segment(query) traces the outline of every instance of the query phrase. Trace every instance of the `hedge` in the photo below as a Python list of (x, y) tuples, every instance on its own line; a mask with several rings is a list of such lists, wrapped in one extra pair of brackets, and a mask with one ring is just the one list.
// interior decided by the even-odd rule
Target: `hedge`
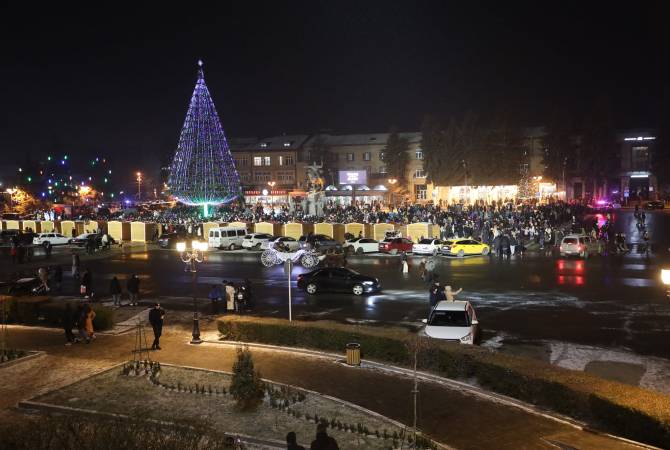
[[(61, 326), (66, 304), (70, 303), (73, 315), (77, 307), (78, 301), (55, 301), (48, 297), (15, 297), (8, 300), (7, 310), (8, 314), (8, 322), (28, 325)], [(99, 331), (106, 330), (113, 328), (115, 320), (115, 313), (113, 309), (96, 304), (90, 304), (97, 315), (93, 321), (94, 329)]]
[[(670, 449), (670, 396), (596, 377), (586, 373), (564, 369), (539, 361), (507, 355), (489, 349), (451, 344), (425, 338), (420, 340), (421, 349), (418, 360), (418, 369), (451, 378), (476, 380), (478, 384), (490, 390), (582, 420), (605, 431), (639, 441)], [(228, 340), (263, 343), (289, 347), (298, 347), (335, 352), (344, 352), (346, 343), (357, 342), (361, 344), (362, 358), (408, 367), (413, 363), (412, 347), (416, 334), (406, 329), (347, 325), (328, 321), (308, 322), (293, 322), (277, 319), (246, 317), (226, 317), (218, 322), (219, 332)]]

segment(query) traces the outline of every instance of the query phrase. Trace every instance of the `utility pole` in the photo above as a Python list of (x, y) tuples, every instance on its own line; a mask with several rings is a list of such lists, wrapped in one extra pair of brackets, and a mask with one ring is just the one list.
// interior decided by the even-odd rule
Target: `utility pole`
[(565, 175), (566, 168), (567, 162), (567, 156), (565, 156), (563, 160), (562, 174), (563, 190), (565, 193), (565, 199), (563, 200), (567, 200), (567, 189)]
[(138, 186), (138, 194), (137, 192), (138, 201), (142, 200), (141, 199), (141, 188), (142, 178), (142, 174), (141, 172), (137, 172), (136, 174), (137, 178), (136, 178)]

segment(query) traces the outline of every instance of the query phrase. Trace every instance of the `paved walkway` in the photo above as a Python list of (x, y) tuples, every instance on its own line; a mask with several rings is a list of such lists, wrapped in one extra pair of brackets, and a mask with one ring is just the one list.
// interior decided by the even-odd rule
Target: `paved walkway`
[[(466, 392), (459, 392), (434, 383), (419, 383), (419, 427), (439, 441), (460, 449), (553, 449), (557, 448), (602, 449), (632, 449), (636, 447), (602, 436), (579, 430), (573, 427), (508, 406), (478, 398)], [(134, 333), (119, 335), (102, 335), (90, 345), (82, 344), (66, 347), (60, 330), (42, 329), (14, 326), (10, 328), (11, 346), (46, 351), (48, 356), (0, 370), (0, 421), (16, 417), (13, 408), (18, 402), (67, 384), (129, 358), (134, 340)], [(412, 399), (412, 380), (406, 377), (346, 366), (326, 359), (292, 354), (273, 350), (253, 349), (255, 363), (265, 378), (296, 385), (346, 400), (405, 423), (411, 423)], [(152, 353), (153, 358), (162, 362), (230, 371), (235, 357), (235, 349), (230, 346), (207, 343), (197, 346), (189, 346), (190, 330), (179, 325), (166, 328), (161, 344), (164, 350)], [(215, 331), (213, 322), (202, 324), (203, 331), (211, 335)]]

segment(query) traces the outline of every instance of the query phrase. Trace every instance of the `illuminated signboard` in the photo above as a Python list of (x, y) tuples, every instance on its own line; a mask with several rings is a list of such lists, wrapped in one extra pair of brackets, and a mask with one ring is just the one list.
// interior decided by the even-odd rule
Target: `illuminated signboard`
[(344, 170), (339, 172), (339, 184), (344, 185), (362, 185), (367, 184), (367, 172), (364, 170)]

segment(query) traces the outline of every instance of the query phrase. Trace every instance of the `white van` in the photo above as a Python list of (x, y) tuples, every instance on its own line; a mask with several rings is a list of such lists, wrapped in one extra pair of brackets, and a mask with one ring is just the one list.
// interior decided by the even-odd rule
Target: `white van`
[(217, 248), (221, 249), (226, 248), (233, 250), (237, 247), (241, 247), (242, 245), (243, 239), (247, 232), (245, 228), (233, 227), (218, 227), (209, 229), (208, 244), (210, 248)]

